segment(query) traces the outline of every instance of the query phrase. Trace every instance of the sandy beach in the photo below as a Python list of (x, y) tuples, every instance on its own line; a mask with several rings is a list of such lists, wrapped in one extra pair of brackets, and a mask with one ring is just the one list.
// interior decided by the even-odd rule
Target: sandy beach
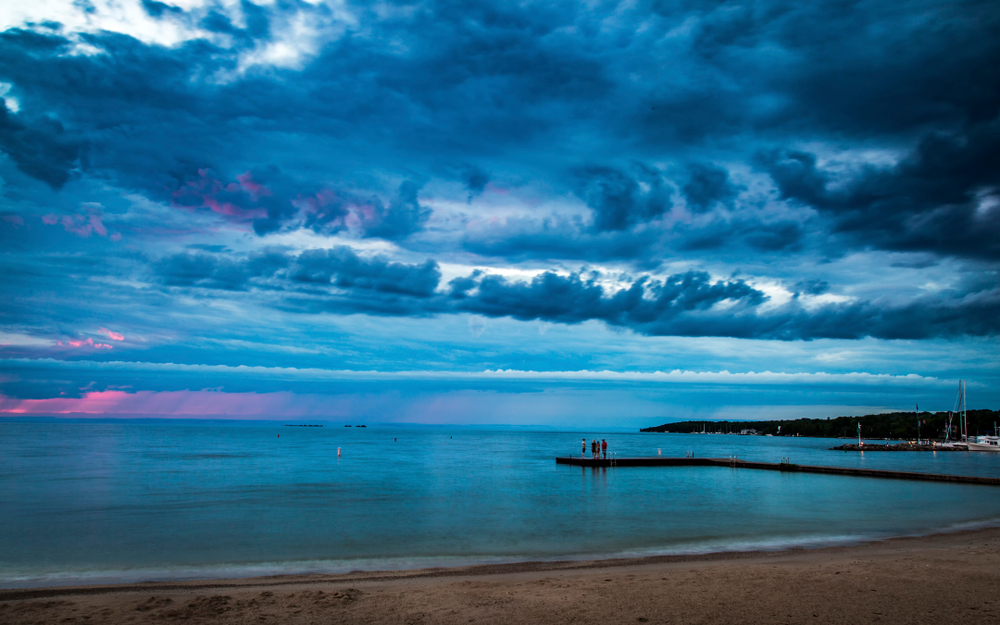
[(658, 557), (581, 562), (527, 563), (389, 572), (362, 572), (332, 576), (290, 576), (190, 582), (0, 590), (0, 623), (405, 623), (795, 623), (997, 623), (1000, 616), (1000, 529), (986, 529), (821, 549)]

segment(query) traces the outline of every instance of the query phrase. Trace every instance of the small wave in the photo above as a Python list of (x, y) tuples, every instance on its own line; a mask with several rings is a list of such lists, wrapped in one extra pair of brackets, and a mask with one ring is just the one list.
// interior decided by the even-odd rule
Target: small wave
[(731, 552), (777, 551), (851, 545), (900, 537), (914, 537), (989, 528), (1000, 527), (1000, 517), (952, 524), (922, 532), (900, 533), (868, 533), (833, 535), (787, 536), (756, 538), (701, 540), (655, 547), (572, 554), (526, 554), (499, 556), (435, 556), (380, 558), (361, 558), (337, 560), (301, 560), (281, 562), (241, 563), (224, 563), (212, 565), (133, 568), (35, 572), (0, 571), (0, 588), (10, 589), (78, 585), (91, 585), (248, 578), (286, 575), (337, 574), (517, 563), (531, 561), (537, 562), (582, 561), (659, 556), (692, 556)]
[(84, 569), (68, 571), (30, 572), (0, 572), (0, 588), (8, 589), (84, 585), (120, 584), (225, 579), (238, 579), (269, 576), (292, 575), (327, 574), (467, 566), (479, 564), (505, 564), (539, 559), (526, 556), (490, 557), (448, 557), (379, 558), (340, 560), (302, 560), (282, 562), (242, 563), (225, 563), (212, 565), (157, 567), (144, 567), (117, 569)]

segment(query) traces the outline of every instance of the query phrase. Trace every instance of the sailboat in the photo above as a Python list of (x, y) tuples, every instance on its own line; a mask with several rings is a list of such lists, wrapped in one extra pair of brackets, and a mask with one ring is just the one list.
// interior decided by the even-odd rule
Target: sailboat
[(975, 440), (970, 439), (967, 443), (969, 451), (977, 451), (996, 452), (1000, 453), (1000, 435), (987, 435), (975, 437)]
[(1000, 452), (1000, 432), (997, 432), (996, 424), (994, 424), (994, 435), (971, 437), (968, 435), (967, 412), (966, 389), (965, 381), (960, 379), (959, 386), (958, 395), (956, 399), (956, 412), (960, 418), (961, 439), (965, 444), (969, 451)]

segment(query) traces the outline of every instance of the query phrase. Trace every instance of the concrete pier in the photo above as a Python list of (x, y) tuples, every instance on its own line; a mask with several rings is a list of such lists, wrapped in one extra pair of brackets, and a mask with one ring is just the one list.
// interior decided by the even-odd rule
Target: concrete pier
[(898, 471), (793, 464), (789, 463), (768, 463), (725, 458), (660, 457), (644, 457), (599, 459), (575, 457), (556, 457), (557, 464), (596, 468), (607, 467), (661, 467), (700, 466), (739, 468), (790, 472), (811, 473), (894, 479), (945, 482), (1000, 486), (1000, 478), (967, 476)]

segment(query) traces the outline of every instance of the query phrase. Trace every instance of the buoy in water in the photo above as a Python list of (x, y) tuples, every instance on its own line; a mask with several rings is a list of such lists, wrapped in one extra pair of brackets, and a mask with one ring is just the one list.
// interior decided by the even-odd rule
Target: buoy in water
[(658, 456), (661, 456), (661, 449), (658, 449)]
[(341, 455), (341, 449), (342, 448), (338, 447), (337, 452), (337, 456), (340, 457)]

